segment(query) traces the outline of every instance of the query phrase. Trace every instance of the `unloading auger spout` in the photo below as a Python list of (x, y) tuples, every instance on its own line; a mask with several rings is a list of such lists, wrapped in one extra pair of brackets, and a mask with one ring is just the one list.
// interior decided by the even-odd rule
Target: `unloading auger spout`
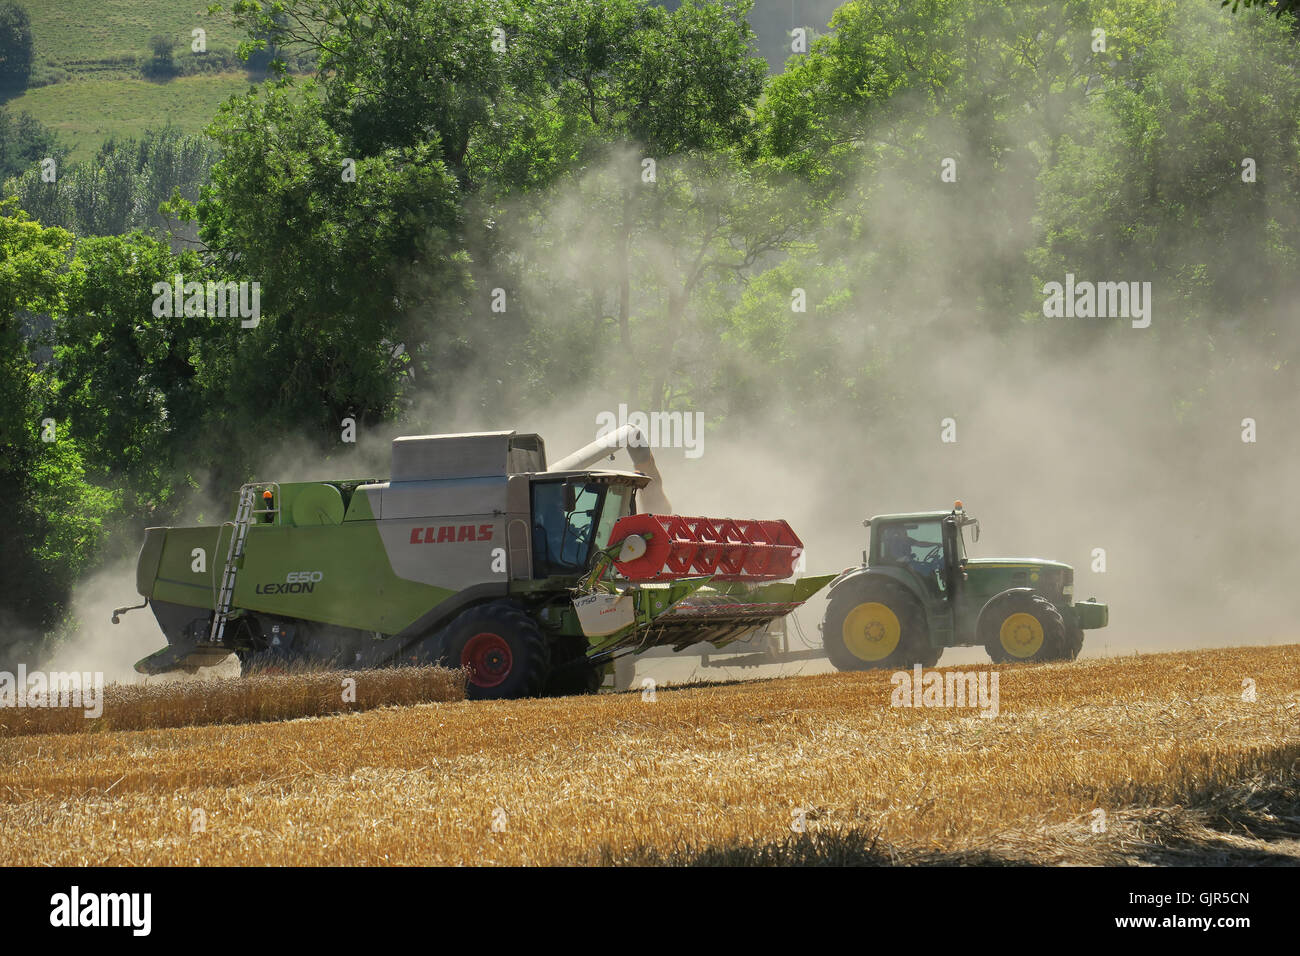
[(554, 472), (583, 470), (605, 457), (611, 457), (618, 448), (625, 448), (637, 470), (651, 480), (640, 492), (645, 511), (666, 515), (672, 514), (672, 507), (664, 491), (663, 480), (656, 463), (648, 440), (642, 431), (634, 425), (626, 424), (550, 465), (547, 471)]

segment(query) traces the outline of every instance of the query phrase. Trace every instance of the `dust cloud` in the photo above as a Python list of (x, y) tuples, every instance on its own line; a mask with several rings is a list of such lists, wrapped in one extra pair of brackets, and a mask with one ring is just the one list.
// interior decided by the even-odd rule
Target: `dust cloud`
[[(926, 129), (935, 146), (927, 163), (883, 162), (868, 170), (812, 235), (816, 251), (768, 255), (758, 266), (783, 265), (788, 284), (808, 287), (809, 312), (792, 316), (786, 287), (766, 300), (791, 357), (787, 364), (722, 334), (724, 310), (737, 307), (743, 288), (693, 302), (688, 333), (667, 353), (657, 351), (665, 294), (693, 242), (688, 217), (667, 218), (638, 245), (631, 350), (619, 344), (612, 281), (616, 184), (636, 152), (615, 151), (608, 164), (559, 185), (537, 204), (502, 215), (503, 248), (526, 266), (515, 294), (537, 326), (504, 366), (500, 343), (434, 392), (422, 381), (401, 423), (359, 432), (357, 445), (329, 453), (290, 435), (257, 465), (256, 478), (286, 480), (386, 476), (392, 436), (503, 429), (541, 433), (552, 461), (596, 438), (599, 414), (618, 410), (703, 412), (704, 454), (692, 459), (680, 447), (654, 449), (677, 513), (788, 519), (807, 546), (807, 573), (833, 572), (858, 563), (869, 538), (862, 519), (890, 512), (949, 509), (958, 497), (983, 526), (971, 557), (1043, 557), (1074, 565), (1076, 599), (1095, 597), (1111, 605), (1111, 626), (1087, 633), (1082, 656), (1295, 641), (1285, 602), (1294, 565), (1292, 537), (1281, 517), (1300, 476), (1300, 459), (1290, 435), (1295, 394), (1272, 371), (1300, 345), (1282, 312), (1242, 315), (1244, 324), (1208, 327), (1156, 276), (1124, 273), (1086, 278), (1153, 281), (1152, 327), (1135, 329), (1126, 318), (1042, 318), (1043, 283), (1065, 277), (1026, 262), (1035, 227), (1034, 185), (1016, 160), (994, 175), (962, 162), (957, 184), (938, 184), (939, 158), (979, 155), (979, 136), (960, 131), (902, 105), (882, 121), (897, 129)], [(76, 590), (75, 616), (106, 623), (110, 607), (133, 601), (132, 571), (127, 566), (100, 573)], [(163, 642), (148, 612), (137, 612), (109, 633), (116, 658), (146, 653)], [(660, 409), (637, 400), (666, 355), (683, 396)], [(819, 594), (796, 617), (813, 644), (825, 602)], [(1036, 132), (1027, 121), (1020, 144), (1004, 144), (1008, 155), (1028, 155)], [(944, 664), (983, 659), (982, 649), (947, 651)], [(790, 206), (809, 202), (807, 190), (789, 185)], [(1241, 440), (1246, 418), (1256, 421), (1257, 442)], [(717, 172), (701, 171), (697, 187), (709, 189)], [(955, 426), (955, 441), (942, 440), (945, 419)], [(1261, 230), (1269, 218), (1268, 202), (1260, 204)]]

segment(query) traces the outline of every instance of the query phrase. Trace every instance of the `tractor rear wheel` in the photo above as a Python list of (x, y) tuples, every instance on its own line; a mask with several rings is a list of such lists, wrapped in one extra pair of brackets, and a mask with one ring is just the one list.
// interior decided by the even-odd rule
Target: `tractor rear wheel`
[(448, 625), (443, 634), (441, 660), (446, 666), (464, 668), (467, 672), (466, 696), (471, 700), (518, 698), (540, 695), (549, 671), (549, 654), (546, 640), (539, 626), (519, 607), (511, 603), (497, 602), (472, 607), (463, 612)]
[(823, 624), (823, 638), (827, 657), (839, 671), (856, 671), (880, 668), (906, 668), (918, 663), (932, 667), (939, 655), (930, 644), (926, 630), (923, 609), (914, 596), (898, 585), (880, 580), (845, 585), (831, 598)]
[(1028, 592), (1016, 592), (998, 601), (984, 612), (979, 627), (988, 654), (995, 663), (1059, 660), (1069, 657), (1065, 623), (1059, 610), (1043, 596)]

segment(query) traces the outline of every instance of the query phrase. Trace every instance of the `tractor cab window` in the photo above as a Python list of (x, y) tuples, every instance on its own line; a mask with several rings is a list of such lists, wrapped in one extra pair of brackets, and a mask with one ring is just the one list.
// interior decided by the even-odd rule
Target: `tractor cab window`
[(570, 484), (572, 502), (566, 502), (565, 482), (560, 481), (536, 482), (532, 487), (533, 538), (534, 576), (539, 577), (579, 573), (586, 569), (597, 533), (605, 525), (600, 519), (607, 488), (601, 484), (576, 482)]
[(899, 522), (882, 527), (878, 556), (881, 563), (908, 567), (925, 578), (930, 578), (943, 567), (942, 525), (939, 520), (913, 522)]

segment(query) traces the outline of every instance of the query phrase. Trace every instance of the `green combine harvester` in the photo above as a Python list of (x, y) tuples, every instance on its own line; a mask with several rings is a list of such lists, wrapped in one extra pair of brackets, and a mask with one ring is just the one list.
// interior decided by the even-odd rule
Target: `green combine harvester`
[(968, 559), (963, 535), (967, 528), (978, 541), (979, 523), (957, 501), (951, 511), (875, 516), (864, 523), (871, 529), (870, 546), (860, 567), (849, 568), (832, 582), (822, 630), (826, 655), (840, 671), (935, 665), (945, 647), (983, 645), (994, 662), (1072, 660), (1079, 654), (1086, 630), (1108, 625), (1108, 607), (1092, 598), (1076, 604), (1073, 599), (1074, 573), (1070, 565), (1039, 559)]
[[(147, 528), (137, 565), (137, 588), (162, 628), (168, 645), (135, 664), (139, 673), (192, 672), (237, 655), (243, 673), (308, 666), (355, 668), (438, 663), (467, 669), (470, 698), (505, 698), (595, 691), (613, 659), (655, 647), (681, 648), (704, 641), (721, 648), (788, 614), (823, 587), (834, 575), (791, 579), (802, 544), (785, 522), (673, 516), (647, 444), (633, 426), (626, 426), (549, 467), (541, 437), (510, 431), (396, 438), (389, 479), (248, 483), (237, 492), (231, 519), (216, 527)], [(627, 447), (637, 471), (592, 470), (588, 467), (620, 447)]]

